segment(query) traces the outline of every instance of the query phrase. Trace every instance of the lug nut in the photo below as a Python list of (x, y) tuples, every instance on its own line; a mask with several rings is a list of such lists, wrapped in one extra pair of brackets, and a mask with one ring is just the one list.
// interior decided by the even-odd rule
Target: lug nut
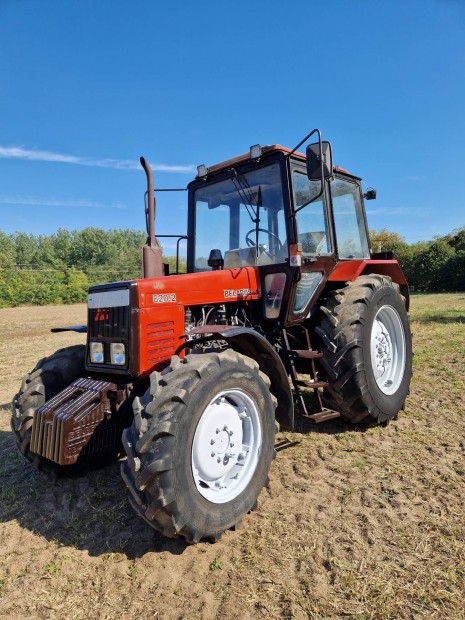
[(210, 445), (214, 445), (215, 442), (212, 438), (210, 444)]
[(211, 452), (211, 457), (213, 458), (214, 457), (216, 453), (215, 452)]
[(217, 463), (220, 463), (221, 462), (221, 458), (219, 456), (217, 459)]

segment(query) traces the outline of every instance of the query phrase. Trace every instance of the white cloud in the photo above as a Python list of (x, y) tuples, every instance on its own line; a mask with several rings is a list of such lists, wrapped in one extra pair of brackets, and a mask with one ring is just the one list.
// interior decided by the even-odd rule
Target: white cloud
[(0, 205), (12, 205), (33, 206), (48, 207), (71, 208), (109, 209), (126, 209), (127, 207), (124, 203), (118, 202), (110, 204), (92, 201), (85, 199), (74, 199), (62, 200), (54, 198), (40, 198), (20, 196), (0, 196)]
[[(30, 149), (22, 147), (6, 147), (0, 145), (0, 158), (9, 159), (17, 159), (31, 161), (35, 161), (54, 162), (105, 168), (132, 170), (142, 170), (140, 163), (133, 160), (97, 159), (82, 157), (42, 150)], [(190, 173), (195, 170), (195, 166), (191, 165), (183, 166), (177, 165), (155, 164), (151, 167), (156, 171), (176, 173)]]

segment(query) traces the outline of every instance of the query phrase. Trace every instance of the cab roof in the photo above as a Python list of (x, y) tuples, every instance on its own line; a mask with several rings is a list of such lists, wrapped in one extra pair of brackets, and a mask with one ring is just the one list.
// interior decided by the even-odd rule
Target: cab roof
[[(207, 167), (208, 175), (213, 174), (217, 172), (246, 162), (251, 160), (250, 152), (242, 154)], [(277, 144), (261, 146), (262, 154), (265, 155), (275, 152), (281, 152), (288, 155), (292, 153), (292, 157), (299, 159), (304, 162), (306, 158), (305, 154), (297, 151), (293, 151), (289, 148)], [(358, 179), (361, 177), (354, 175), (347, 170), (338, 166), (333, 166), (333, 171), (343, 173)]]

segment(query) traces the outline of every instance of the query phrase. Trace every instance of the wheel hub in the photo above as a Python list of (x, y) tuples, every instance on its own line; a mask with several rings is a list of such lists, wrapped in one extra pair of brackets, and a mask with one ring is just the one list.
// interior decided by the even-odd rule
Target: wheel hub
[(205, 411), (197, 428), (194, 445), (195, 449), (194, 455), (196, 468), (199, 476), (205, 483), (215, 482), (233, 468), (237, 461), (238, 452), (236, 446), (242, 444), (242, 425), (237, 408), (227, 401), (224, 396), (209, 405)]
[(192, 468), (194, 481), (199, 492), (207, 499), (215, 503), (224, 503), (236, 497), (245, 487), (252, 476), (257, 464), (261, 442), (261, 430), (258, 410), (253, 400), (241, 390), (227, 390), (216, 396), (209, 404), (202, 414), (195, 433), (192, 448)]
[(400, 385), (404, 375), (406, 358), (406, 347), (404, 329), (398, 313), (392, 306), (386, 305), (380, 308), (376, 314), (371, 333), (371, 359), (373, 372), (377, 385), (384, 394), (390, 395), (396, 392)]
[(376, 367), (380, 374), (384, 373), (392, 362), (392, 357), (391, 353), (392, 349), (392, 344), (388, 333), (381, 322), (376, 321), (374, 327), (374, 358)]

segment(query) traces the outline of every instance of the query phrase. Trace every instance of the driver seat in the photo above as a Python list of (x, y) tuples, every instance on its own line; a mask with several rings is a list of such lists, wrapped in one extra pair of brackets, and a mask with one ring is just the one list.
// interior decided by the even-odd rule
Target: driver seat
[(255, 263), (255, 253), (254, 248), (237, 248), (225, 252), (224, 259), (224, 268), (236, 268), (248, 266), (253, 266)]
[(225, 252), (224, 259), (224, 265), (223, 269), (239, 268), (243, 266), (241, 258), (237, 250), (231, 250)]

